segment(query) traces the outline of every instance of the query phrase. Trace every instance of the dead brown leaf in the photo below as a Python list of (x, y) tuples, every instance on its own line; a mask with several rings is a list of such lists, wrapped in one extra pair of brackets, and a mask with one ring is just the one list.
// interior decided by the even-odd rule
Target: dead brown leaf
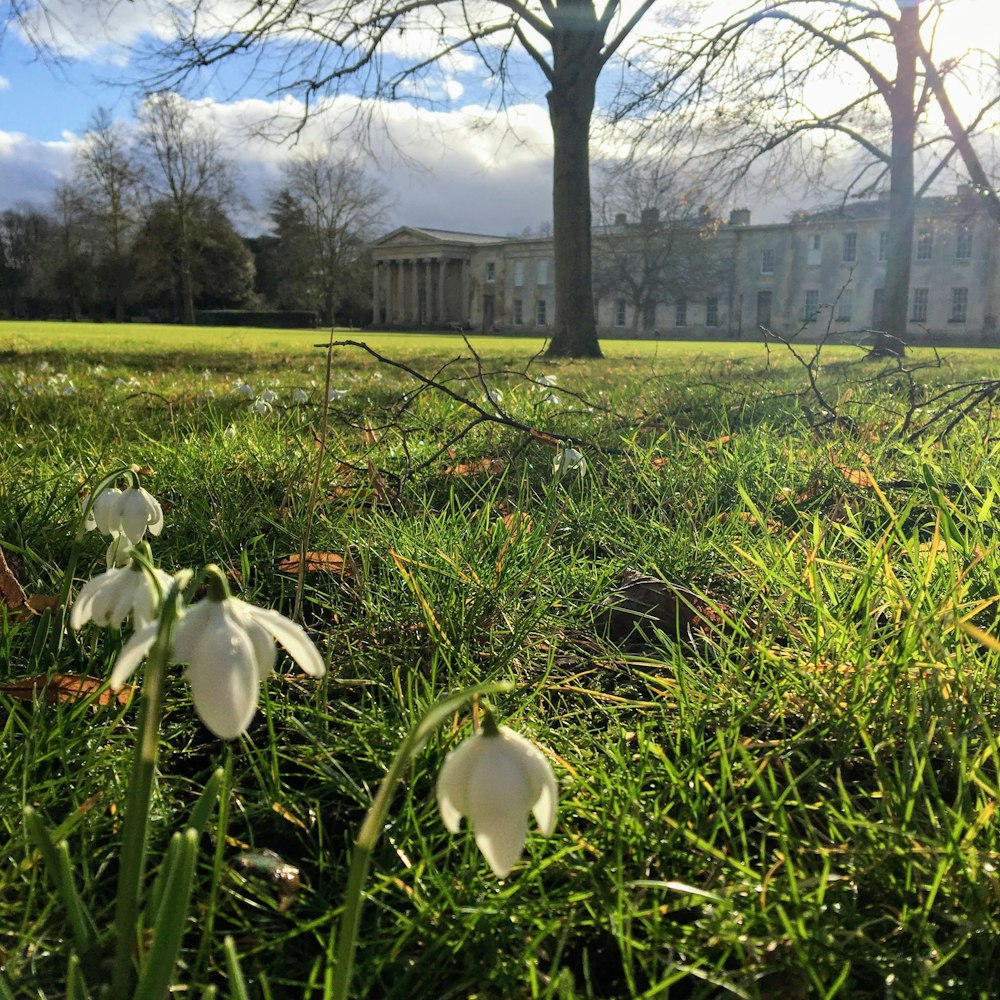
[(0, 691), (17, 700), (30, 702), (38, 698), (49, 704), (70, 703), (93, 698), (96, 705), (106, 706), (115, 701), (123, 705), (127, 703), (133, 690), (131, 686), (126, 686), (116, 693), (107, 688), (101, 690), (104, 680), (90, 676), (57, 673), (49, 675), (42, 674), (18, 679), (0, 686)]
[(441, 471), (441, 475), (447, 475), (463, 477), (468, 477), (480, 475), (499, 475), (505, 468), (505, 463), (498, 459), (484, 458), (465, 463), (457, 463), (453, 465), (444, 467)]
[[(305, 556), (305, 572), (324, 572), (346, 577), (354, 576), (355, 568), (353, 561), (350, 557), (330, 552), (314, 551), (306, 551)], [(297, 552), (278, 560), (275, 564), (275, 569), (279, 572), (297, 576), (302, 566), (302, 557)]]
[(25, 593), (6, 560), (4, 552), (0, 548), (0, 599), (9, 610), (21, 608), (26, 604), (27, 598)]

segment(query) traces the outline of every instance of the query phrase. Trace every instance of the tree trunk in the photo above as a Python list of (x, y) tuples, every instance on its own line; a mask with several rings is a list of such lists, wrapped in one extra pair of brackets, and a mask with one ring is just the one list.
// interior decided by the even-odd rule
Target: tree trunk
[(591, 251), (591, 204), (589, 151), (589, 128), (596, 97), (596, 83), (602, 66), (600, 55), (602, 36), (591, 2), (576, 0), (560, 0), (553, 22), (551, 88), (547, 96), (554, 141), (553, 164), (553, 231), (555, 303), (555, 325), (547, 353), (548, 357), (602, 357), (596, 330)]
[(916, 135), (915, 87), (919, 40), (919, 17), (918, 4), (901, 8), (899, 20), (892, 25), (894, 45), (897, 59), (897, 71), (895, 81), (887, 100), (891, 117), (892, 132), (890, 170), (889, 221), (883, 321), (885, 328), (874, 347), (875, 354), (901, 354), (905, 343), (908, 312), (914, 229), (914, 147)]

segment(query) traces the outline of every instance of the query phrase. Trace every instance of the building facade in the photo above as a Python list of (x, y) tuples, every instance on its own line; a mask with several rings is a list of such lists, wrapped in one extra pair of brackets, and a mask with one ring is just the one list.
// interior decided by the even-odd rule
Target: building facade
[[(781, 336), (816, 338), (835, 333), (856, 341), (880, 328), (888, 241), (888, 202), (876, 200), (822, 212), (798, 213), (782, 224), (753, 224), (748, 209), (734, 210), (725, 222), (704, 211), (684, 221), (661, 220), (652, 209), (633, 222), (622, 216), (593, 234), (598, 333), (602, 337), (735, 339), (759, 336), (761, 326)], [(373, 243), (373, 326), (389, 329), (463, 329), (487, 332), (544, 335), (555, 320), (551, 238), (507, 238), (402, 226)], [(970, 188), (962, 187), (952, 196), (925, 197), (918, 205), (914, 234), (907, 341), (911, 343), (1000, 344), (1000, 229), (989, 217)]]

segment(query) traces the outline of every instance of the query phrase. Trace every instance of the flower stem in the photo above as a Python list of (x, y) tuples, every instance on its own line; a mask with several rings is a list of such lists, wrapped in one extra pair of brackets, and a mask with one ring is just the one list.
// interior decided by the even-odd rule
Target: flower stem
[(150, 651), (143, 677), (138, 723), (138, 736), (129, 779), (123, 828), (120, 868), (115, 911), (116, 947), (112, 974), (111, 997), (130, 996), (134, 974), (133, 953), (138, 945), (137, 926), (145, 866), (150, 804), (155, 771), (166, 674), (172, 647), (174, 627), (179, 616), (181, 581), (175, 580), (169, 595), (162, 605), (157, 639)]
[[(432, 732), (450, 715), (478, 696), (511, 691), (514, 687), (512, 682), (502, 681), (471, 686), (444, 698), (432, 706), (411, 728), (399, 746), (370, 806), (356, 838), (345, 891), (344, 906), (338, 926), (332, 929), (327, 951), (328, 962), (324, 987), (324, 1000), (348, 1000), (363, 899), (363, 892), (374, 848), (384, 827), (392, 796), (406, 768)], [(329, 960), (335, 951), (335, 955), (331, 969)]]

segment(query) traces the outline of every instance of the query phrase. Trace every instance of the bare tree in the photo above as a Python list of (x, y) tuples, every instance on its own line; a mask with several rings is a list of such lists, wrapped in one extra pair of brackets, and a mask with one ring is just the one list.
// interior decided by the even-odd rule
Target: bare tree
[(333, 325), (335, 312), (346, 289), (353, 284), (353, 272), (376, 228), (384, 220), (387, 194), (381, 186), (367, 177), (360, 163), (355, 159), (337, 158), (319, 150), (296, 156), (284, 169), (285, 188), (302, 212), (308, 240), (305, 256), (313, 279), (310, 283), (317, 293), (325, 324)]
[(710, 240), (718, 232), (719, 220), (697, 191), (684, 186), (678, 173), (671, 166), (658, 163), (644, 166), (635, 162), (607, 171), (598, 186), (597, 211), (601, 224), (594, 251), (595, 286), (599, 294), (625, 298), (633, 308), (633, 331), (637, 331), (641, 319), (654, 317), (656, 305), (717, 285), (726, 266)]
[[(844, 197), (865, 196), (888, 185), (889, 201), (888, 247), (883, 316), (886, 332), (901, 339), (906, 330), (915, 205), (952, 158), (956, 147), (946, 128), (935, 128), (929, 113), (933, 101), (945, 93), (945, 78), (958, 63), (936, 66), (931, 52), (938, 19), (947, 16), (948, 0), (759, 0), (728, 20), (696, 36), (670, 41), (692, 53), (688, 88), (667, 88), (653, 79), (619, 110), (620, 115), (651, 99), (674, 130), (672, 140), (693, 149), (731, 182), (746, 176), (751, 167), (766, 156), (773, 171), (775, 151), (805, 151), (801, 157), (788, 160), (800, 179), (825, 177), (837, 153), (850, 146), (861, 153), (860, 165), (841, 183)], [(973, 121), (957, 130), (971, 136), (998, 99), (987, 99)], [(700, 110), (677, 116), (678, 105), (690, 98)], [(915, 183), (918, 161), (923, 179)]]
[(171, 208), (176, 239), (177, 266), (180, 282), (181, 322), (194, 324), (194, 281), (193, 276), (195, 223), (206, 204), (222, 207), (233, 192), (232, 170), (222, 156), (217, 138), (204, 126), (194, 120), (190, 106), (176, 94), (163, 92), (149, 97), (140, 108), (139, 121), (141, 141), (148, 155), (146, 178), (154, 200), (166, 202)]
[(121, 122), (116, 122), (107, 108), (99, 108), (92, 118), (82, 142), (76, 153), (76, 176), (88, 211), (99, 233), (98, 266), (100, 284), (112, 298), (114, 319), (119, 322), (124, 319), (129, 265), (129, 246), (139, 219), (138, 197), (141, 172), (129, 133)]
[(197, 0), (178, 23), (178, 40), (160, 51), (167, 65), (157, 84), (174, 86), (193, 74), (236, 56), (256, 55), (279, 92), (299, 94), (309, 114), (318, 96), (337, 92), (349, 79), (352, 92), (366, 98), (413, 97), (414, 85), (434, 69), (465, 53), (476, 53), (496, 84), (495, 103), (502, 108), (510, 89), (518, 56), (528, 55), (548, 84), (547, 102), (554, 141), (553, 168), (553, 220), (556, 327), (548, 350), (549, 356), (600, 356), (594, 313), (591, 252), (590, 133), (599, 76), (612, 59), (625, 54), (623, 48), (656, 0), (642, 0), (627, 9), (620, 0), (607, 0), (598, 8), (592, 0), (353, 0), (274, 0), (236, 4), (236, 14), (220, 22), (208, 0)]

